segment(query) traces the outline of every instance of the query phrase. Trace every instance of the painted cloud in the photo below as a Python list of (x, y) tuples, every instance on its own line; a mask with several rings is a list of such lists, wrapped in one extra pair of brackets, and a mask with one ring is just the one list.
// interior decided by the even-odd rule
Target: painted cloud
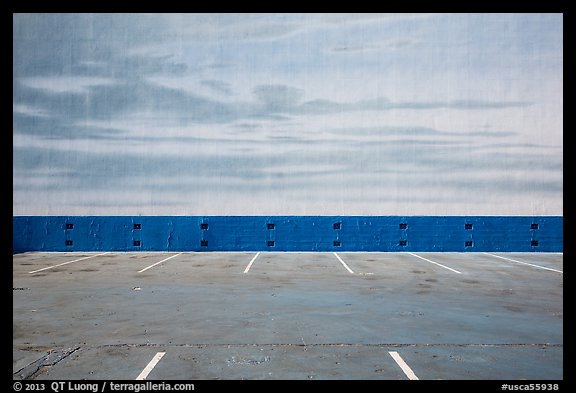
[(175, 14), (13, 14), (13, 207), (15, 215), (103, 214), (126, 215), (272, 215), (276, 214), (457, 215), (465, 214), (562, 215), (563, 133), (563, 20), (561, 14), (369, 14)]

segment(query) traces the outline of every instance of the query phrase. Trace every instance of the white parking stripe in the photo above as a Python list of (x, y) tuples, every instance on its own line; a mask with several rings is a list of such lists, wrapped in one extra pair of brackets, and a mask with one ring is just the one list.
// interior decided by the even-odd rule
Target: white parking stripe
[(419, 258), (423, 260), (439, 266), (454, 272), (459, 274), (463, 274), (460, 271), (453, 269), (449, 267), (436, 262), (420, 256), (416, 254), (410, 252), (406, 252), (411, 255)]
[(149, 266), (137, 272), (140, 273), (141, 273), (159, 264), (168, 260), (176, 257), (182, 254), (184, 252), (179, 252), (181, 253), (176, 254), (164, 259)]
[(252, 265), (253, 263), (260, 254), (260, 252), (257, 252), (256, 254), (249, 263), (245, 269), (243, 273), (247, 273)]
[(419, 379), (398, 353), (399, 352), (393, 351), (388, 351), (390, 355), (402, 370), (407, 377), (411, 380), (419, 380)]
[(348, 266), (340, 257), (335, 251), (334, 253), (333, 253), (336, 257), (346, 269), (350, 274), (354, 274), (354, 273)]
[(563, 274), (563, 271), (538, 265), (533, 264), (516, 260), (509, 258), (489, 253), (485, 252), (482, 253), (484, 254), (495, 257), (514, 262), (520, 264), (526, 265), (538, 268), (552, 271), (557, 272)]
[(70, 261), (51, 266), (28, 272), (31, 274), (50, 269), (68, 264), (88, 259), (107, 254), (110, 252), (105, 252), (103, 253), (102, 253), (85, 257)]
[(145, 380), (150, 373), (156, 365), (162, 358), (165, 354), (165, 352), (158, 352), (138, 376), (135, 380)]

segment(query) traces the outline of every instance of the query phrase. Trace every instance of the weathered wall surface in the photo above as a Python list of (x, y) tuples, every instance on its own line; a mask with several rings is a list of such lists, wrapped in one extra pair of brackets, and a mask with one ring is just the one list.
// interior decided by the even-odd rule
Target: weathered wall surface
[[(13, 210), (14, 250), (173, 250), (273, 249), (278, 250), (560, 250), (563, 180), (563, 15), (557, 14), (13, 14)], [(265, 230), (266, 216), (274, 219), (277, 229)], [(199, 230), (201, 220), (210, 220), (210, 230)], [(473, 220), (474, 230), (462, 230), (465, 221)], [(338, 231), (330, 227), (337, 218), (343, 225)], [(135, 231), (131, 224), (141, 219), (142, 229)], [(527, 229), (531, 223), (541, 223), (539, 230)], [(408, 228), (397, 229), (405, 218)], [(75, 229), (62, 227), (70, 220)]]
[(245, 251), (487, 251), (523, 251), (563, 252), (562, 217), (483, 217), (479, 216), (461, 217), (410, 216), (406, 217), (302, 216), (242, 216), (232, 217), (210, 216), (185, 217), (181, 216), (137, 216), (29, 217), (14, 217), (14, 251), (21, 251)]
[(14, 14), (13, 21), (13, 215), (150, 215), (213, 216), (294, 215), (303, 216), (342, 215), (379, 216), (402, 215), (444, 216), (475, 215), (562, 216), (563, 130), (563, 14), (160, 14)]

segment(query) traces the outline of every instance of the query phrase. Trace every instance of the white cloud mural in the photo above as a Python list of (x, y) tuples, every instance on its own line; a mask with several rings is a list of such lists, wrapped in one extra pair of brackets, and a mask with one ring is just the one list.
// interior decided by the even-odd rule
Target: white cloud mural
[(563, 182), (563, 19), (561, 14), (337, 14), (153, 14), (13, 14), (13, 211), (18, 215), (562, 215)]

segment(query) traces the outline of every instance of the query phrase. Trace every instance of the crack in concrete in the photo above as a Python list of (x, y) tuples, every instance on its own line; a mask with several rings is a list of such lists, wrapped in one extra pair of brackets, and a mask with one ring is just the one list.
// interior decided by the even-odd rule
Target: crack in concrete
[[(73, 352), (81, 348), (85, 349), (120, 348), (124, 347), (139, 348), (150, 347), (154, 348), (159, 347), (205, 348), (210, 347), (227, 347), (231, 348), (235, 347), (321, 347), (356, 347), (360, 348), (365, 347), (397, 348), (402, 347), (504, 347), (546, 347), (550, 348), (559, 347), (563, 347), (563, 344), (557, 343), (185, 343), (181, 344), (175, 343), (164, 344), (147, 342), (149, 343), (129, 343), (117, 344), (85, 345), (75, 348), (67, 356)], [(34, 347), (21, 348), (19, 350), (28, 351), (33, 351)], [(37, 362), (38, 360), (31, 363)]]
[[(33, 379), (39, 374), (47, 368), (53, 366), (57, 364), (75, 352), (81, 349), (79, 345), (78, 347), (64, 349), (62, 350), (49, 350), (47, 354), (38, 359), (35, 360), (13, 373), (14, 377), (18, 377), (21, 379)], [(56, 357), (52, 358), (55, 353)]]

